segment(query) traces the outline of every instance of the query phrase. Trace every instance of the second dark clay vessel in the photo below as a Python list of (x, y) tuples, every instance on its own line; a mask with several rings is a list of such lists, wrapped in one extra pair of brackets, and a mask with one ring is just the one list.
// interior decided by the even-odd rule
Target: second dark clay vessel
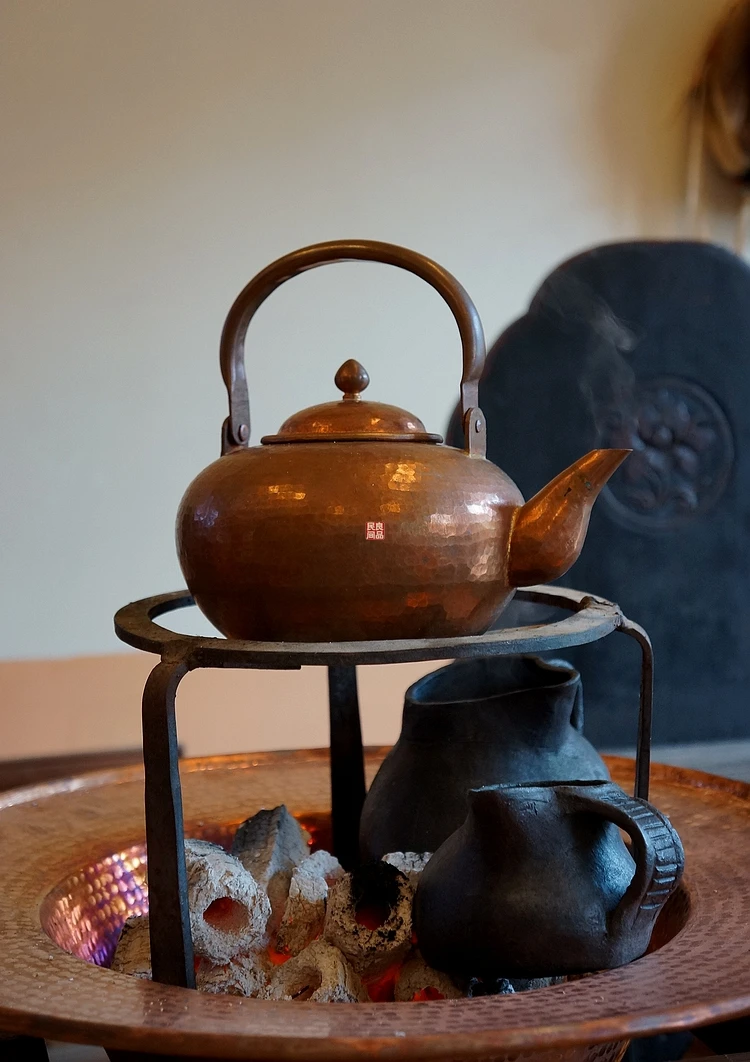
[(401, 735), (382, 764), (365, 800), (360, 829), (360, 847), (363, 860), (376, 860), (393, 851), (433, 852), (465, 821), (469, 808), (467, 795), (471, 789), (493, 784), (569, 779), (609, 779), (607, 767), (583, 734), (583, 702), (580, 675), (563, 661), (549, 662), (532, 655), (457, 661), (418, 680), (406, 691)]
[[(557, 784), (495, 786), (474, 790), (469, 796), (470, 811), (464, 824), (437, 851), (424, 869), (415, 897), (414, 922), (420, 950), (429, 965), (459, 976), (498, 977), (532, 977), (577, 973), (620, 966), (641, 956), (647, 949), (656, 918), (681, 878), (684, 860), (681, 842), (666, 816), (645, 801), (632, 798), (614, 783), (600, 781)], [(629, 854), (618, 827), (630, 834), (633, 855)]]

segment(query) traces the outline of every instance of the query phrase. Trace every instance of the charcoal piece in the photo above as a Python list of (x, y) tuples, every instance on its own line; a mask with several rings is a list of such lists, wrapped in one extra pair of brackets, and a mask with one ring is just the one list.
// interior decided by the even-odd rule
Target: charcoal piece
[(419, 952), (415, 951), (406, 961), (399, 973), (395, 988), (395, 1000), (406, 1002), (421, 999), (425, 1000), (443, 998), (448, 999), (463, 998), (465, 994), (446, 973), (435, 970), (428, 966)]
[(478, 978), (471, 978), (468, 983), (466, 993), (469, 998), (502, 994), (513, 994), (515, 991), (514, 987), (510, 980), (506, 978), (490, 978), (486, 979)]
[(532, 978), (510, 978), (509, 980), (515, 992), (520, 992), (533, 990), (563, 983), (569, 979), (564, 974), (555, 976)]
[(238, 953), (258, 951), (265, 945), (267, 924), (270, 914), (270, 904), (266, 894), (237, 858), (227, 853), (217, 845), (202, 840), (186, 840), (185, 847), (188, 898), (191, 929), (195, 955), (218, 964), (228, 963)]
[(149, 915), (130, 917), (124, 924), (111, 964), (111, 969), (117, 972), (143, 979), (151, 979), (152, 975), (150, 949), (149, 926)]
[(416, 889), (421, 874), (432, 855), (431, 852), (416, 853), (412, 852), (391, 852), (382, 857), (384, 862), (388, 863), (406, 875), (412, 888)]
[(201, 960), (196, 971), (196, 986), (199, 991), (212, 994), (226, 994), (250, 997), (259, 997), (265, 990), (269, 981), (268, 963), (259, 955), (237, 955), (228, 964), (216, 965), (206, 960)]
[(324, 936), (327, 941), (339, 948), (360, 975), (370, 978), (379, 974), (403, 959), (411, 948), (413, 891), (406, 876), (388, 863), (378, 862), (365, 865), (346, 875), (330, 890), (324, 928)]
[(276, 946), (279, 951), (297, 955), (313, 940), (319, 936), (323, 930), (329, 888), (344, 877), (344, 871), (337, 859), (324, 850), (307, 857), (293, 870), (287, 899), (277, 937)]
[(338, 1003), (367, 1002), (368, 996), (359, 977), (339, 950), (322, 940), (316, 940), (298, 955), (277, 967), (262, 998), (274, 1000), (307, 1001)]
[(309, 854), (309, 836), (283, 804), (273, 809), (264, 809), (242, 823), (237, 830), (232, 847), (232, 852), (266, 892), (270, 901), (272, 914), (268, 929), (275, 930), (282, 918), (293, 871)]

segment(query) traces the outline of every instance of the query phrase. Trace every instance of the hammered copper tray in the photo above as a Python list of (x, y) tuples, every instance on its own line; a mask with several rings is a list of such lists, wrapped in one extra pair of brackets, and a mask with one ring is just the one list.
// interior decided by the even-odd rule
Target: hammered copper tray
[[(455, 1001), (337, 1005), (268, 1002), (202, 994), (125, 977), (63, 949), (106, 962), (119, 923), (143, 901), (141, 857), (144, 832), (142, 770), (133, 767), (6, 793), (0, 800), (0, 835), (3, 863), (0, 897), (0, 1029), (130, 1051), (220, 1059), (354, 1060), (363, 1058), (484, 1060), (516, 1057), (614, 1062), (630, 1037), (689, 1027), (750, 1013), (750, 786), (698, 772), (655, 766), (651, 799), (671, 816), (685, 843), (687, 866), (685, 883), (663, 914), (649, 955), (625, 967), (529, 993)], [(327, 752), (317, 750), (188, 760), (182, 765), (185, 814), (191, 832), (216, 833), (260, 808), (284, 802), (303, 817), (329, 807)], [(632, 761), (611, 759), (612, 777), (627, 787), (632, 779)], [(386, 750), (370, 750), (367, 765), (372, 774)]]

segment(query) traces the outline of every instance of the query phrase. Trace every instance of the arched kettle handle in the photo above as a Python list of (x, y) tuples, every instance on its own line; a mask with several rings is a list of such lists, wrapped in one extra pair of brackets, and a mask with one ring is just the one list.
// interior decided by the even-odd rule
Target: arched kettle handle
[(684, 866), (684, 853), (680, 839), (667, 817), (647, 801), (630, 796), (614, 783), (606, 783), (602, 785), (560, 787), (564, 792), (569, 810), (593, 813), (613, 823), (624, 830), (631, 837), (636, 868), (633, 878), (611, 918), (612, 931), (633, 929), (642, 918), (652, 924), (656, 914), (663, 906), (680, 881)]
[(220, 350), (221, 369), (229, 400), (229, 415), (222, 430), (222, 452), (248, 444), (250, 435), (249, 401), (244, 360), (244, 343), (249, 323), (260, 306), (275, 289), (291, 278), (320, 265), (351, 260), (375, 261), (396, 266), (414, 273), (438, 291), (450, 307), (458, 325), (463, 351), (463, 371), (460, 390), (466, 450), (473, 456), (484, 456), (486, 452), (486, 428), (478, 400), (478, 385), (485, 361), (485, 342), (482, 326), (475, 306), (467, 293), (455, 278), (435, 262), (413, 251), (387, 243), (364, 240), (343, 240), (311, 245), (281, 257), (261, 271), (241, 292), (230, 309), (223, 328)]

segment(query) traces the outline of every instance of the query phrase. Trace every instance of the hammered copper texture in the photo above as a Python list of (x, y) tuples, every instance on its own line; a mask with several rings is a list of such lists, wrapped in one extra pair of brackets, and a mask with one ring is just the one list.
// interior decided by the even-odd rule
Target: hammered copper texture
[(146, 914), (148, 910), (145, 845), (137, 844), (81, 869), (67, 878), (46, 897), (39, 914), (45, 930), (56, 944), (72, 954), (101, 966), (109, 966), (124, 922), (130, 917)]
[(339, 368), (334, 380), (337, 387), (344, 392), (344, 398), (336, 402), (328, 402), (309, 407), (287, 418), (276, 435), (263, 437), (261, 442), (265, 444), (297, 440), (338, 441), (342, 439), (385, 438), (442, 443), (442, 437), (427, 433), (423, 423), (412, 414), (396, 406), (361, 399), (361, 394), (369, 385), (369, 374), (357, 360), (350, 359)]
[(379, 441), (297, 442), (232, 450), (202, 471), (186, 490), (178, 512), (176, 534), (181, 568), (196, 603), (221, 633), (236, 639), (282, 641), (341, 641), (392, 638), (439, 638), (474, 635), (485, 631), (512, 598), (513, 588), (557, 579), (576, 561), (584, 542), (591, 508), (603, 485), (628, 454), (627, 450), (593, 450), (557, 477), (525, 505), (516, 485), (495, 464), (450, 447), (413, 442)]
[[(101, 966), (109, 966), (123, 925), (128, 918), (148, 913), (147, 857), (145, 843), (139, 843), (80, 869), (60, 882), (45, 898), (40, 910), (40, 919), (45, 930), (54, 942), (65, 951)], [(208, 828), (188, 825), (189, 836), (204, 838), (229, 848), (238, 822), (228, 825)]]
[(291, 443), (236, 450), (210, 465), (190, 485), (181, 503), (177, 521), (177, 542), (183, 574), (198, 606), (221, 632), (233, 638), (299, 641), (442, 637), (482, 633), (513, 595), (505, 574), (513, 516), (523, 499), (513, 482), (494, 465), (455, 449), (421, 443), (364, 441), (329, 443)]
[[(142, 771), (133, 768), (6, 794), (0, 802), (0, 833), (4, 860), (3, 889), (0, 898), (0, 1028), (134, 1051), (152, 1051), (204, 1058), (334, 1060), (377, 1056), (395, 1059), (500, 1059), (545, 1049), (548, 1058), (614, 1060), (620, 1048), (610, 1043), (593, 1052), (573, 1051), (577, 1044), (625, 1040), (631, 1036), (692, 1026), (750, 1012), (750, 949), (747, 945), (750, 905), (750, 786), (679, 769), (656, 767), (653, 774), (653, 802), (671, 816), (685, 843), (687, 871), (682, 901), (686, 926), (659, 948), (629, 966), (528, 993), (471, 1000), (327, 1006), (307, 1003), (287, 1004), (207, 995), (126, 977), (66, 954), (42, 931), (39, 907), (60, 883), (114, 853), (126, 852), (144, 836)], [(285, 802), (297, 813), (328, 807), (329, 782), (325, 752), (300, 752), (187, 761), (182, 767), (186, 821), (198, 829), (238, 821), (258, 808)], [(630, 785), (632, 762), (609, 760), (615, 781)], [(384, 755), (381, 750), (368, 756), (370, 775)]]

